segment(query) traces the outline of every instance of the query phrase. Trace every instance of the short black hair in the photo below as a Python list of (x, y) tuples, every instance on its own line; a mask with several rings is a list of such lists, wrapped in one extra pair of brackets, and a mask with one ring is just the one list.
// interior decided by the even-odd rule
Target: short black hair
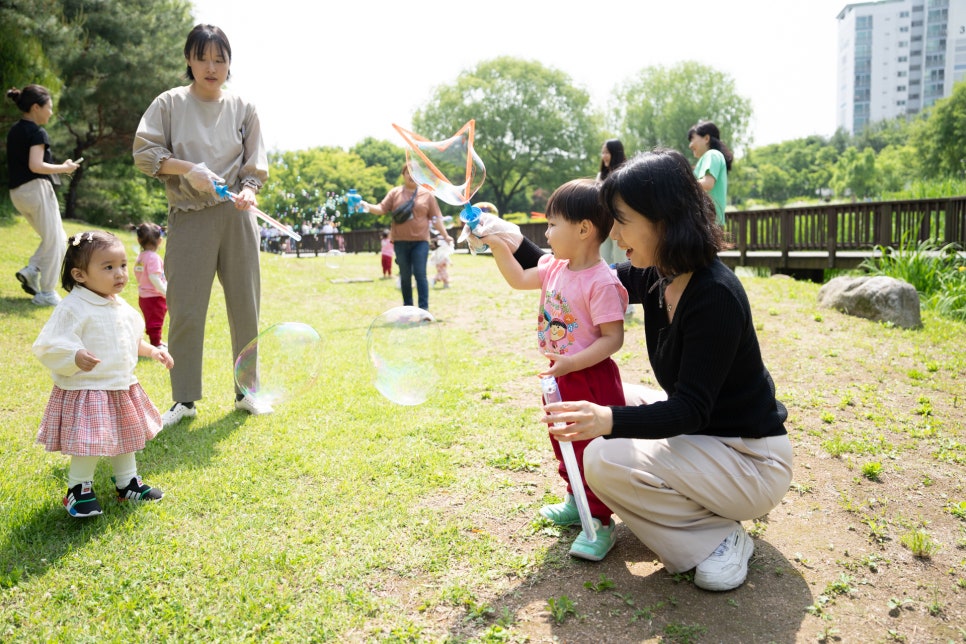
[(599, 198), (600, 183), (593, 179), (583, 178), (569, 181), (556, 189), (551, 195), (547, 203), (546, 210), (548, 216), (561, 216), (564, 220), (574, 223), (588, 219), (595, 227), (599, 241), (603, 243), (609, 235), (613, 222), (612, 214), (603, 204)]

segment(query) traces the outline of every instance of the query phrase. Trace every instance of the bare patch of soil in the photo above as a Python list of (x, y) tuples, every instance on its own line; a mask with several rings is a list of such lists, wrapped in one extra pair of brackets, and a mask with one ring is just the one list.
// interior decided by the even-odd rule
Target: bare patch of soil
[[(787, 426), (796, 450), (794, 483), (781, 504), (767, 516), (747, 525), (757, 544), (746, 585), (725, 594), (696, 589), (688, 575), (670, 575), (624, 525), (618, 526), (618, 544), (603, 562), (593, 564), (566, 555), (576, 529), (555, 535), (533, 530), (530, 516), (494, 517), (480, 527), (513, 546), (522, 558), (545, 552), (540, 564), (507, 581), (497, 595), (484, 598), (489, 610), (475, 615), (461, 608), (443, 609), (431, 619), (451, 640), (534, 642), (966, 642), (966, 435), (966, 347), (966, 328), (924, 314), (925, 330), (900, 330), (816, 307), (817, 286), (779, 278), (745, 280), (766, 362), (790, 414)], [(625, 347), (617, 356), (625, 381), (652, 383), (639, 317), (628, 325)], [(534, 504), (533, 494), (522, 481), (547, 489), (560, 489), (548, 449), (537, 472), (509, 473), (522, 484), (507, 491), (509, 507)], [(486, 327), (504, 331), (510, 349), (530, 332), (517, 304), (488, 308)], [(499, 404), (533, 407), (532, 381), (508, 383)], [(554, 599), (557, 620), (549, 608)]]

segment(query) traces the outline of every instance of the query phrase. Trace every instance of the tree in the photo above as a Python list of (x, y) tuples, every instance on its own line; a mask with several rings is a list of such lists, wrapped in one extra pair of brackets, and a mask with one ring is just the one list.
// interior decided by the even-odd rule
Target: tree
[(383, 196), (392, 186), (385, 178), (385, 168), (381, 166), (368, 166), (359, 155), (334, 147), (325, 147), (301, 151), (270, 154), (270, 179), (259, 195), (260, 208), (282, 221), (296, 226), (303, 222), (320, 223), (325, 216), (332, 216), (337, 209), (344, 230), (357, 230), (372, 227), (380, 223), (376, 216), (367, 214), (354, 214), (347, 217), (345, 205), (327, 204), (331, 195), (342, 196), (351, 188), (357, 189), (363, 197), (373, 201), (372, 195)]
[[(0, 1), (0, 87), (5, 93), (8, 88), (15, 87), (21, 88), (29, 84), (39, 84), (45, 86), (56, 98), (61, 92), (61, 83), (55, 71), (54, 63), (49, 59), (44, 44), (57, 42), (66, 37), (67, 30), (60, 18), (60, 0), (19, 0), (15, 2)], [(8, 109), (0, 110), (0, 130), (5, 134), (20, 117), (19, 113), (4, 96)], [(8, 182), (8, 168), (5, 146), (0, 145), (0, 184), (6, 186)], [(7, 206), (9, 197), (5, 190), (0, 198), (2, 214), (13, 213), (12, 205)]]
[(855, 198), (864, 198), (873, 196), (876, 191), (876, 167), (875, 154), (872, 148), (867, 148), (860, 153), (856, 147), (848, 147), (835, 164), (832, 179), (832, 187), (839, 196), (851, 196)]
[[(71, 159), (85, 157), (85, 163), (75, 172), (66, 197), (65, 217), (76, 217), (80, 191), (85, 173), (108, 161), (130, 157), (132, 140), (142, 113), (159, 93), (179, 84), (179, 77), (184, 72), (183, 43), (193, 24), (189, 0), (63, 0), (63, 17), (72, 27), (73, 39), (49, 48), (48, 55), (56, 62), (64, 88), (59, 101), (58, 124), (67, 131)], [(90, 201), (100, 202), (102, 195), (89, 194)], [(124, 180), (137, 180), (132, 169)]]
[(384, 177), (388, 184), (393, 185), (399, 181), (402, 167), (406, 160), (405, 149), (386, 140), (379, 140), (368, 136), (349, 150), (363, 159), (366, 165), (370, 167), (379, 166), (385, 169)]
[(923, 169), (925, 177), (949, 177), (962, 178), (966, 168), (966, 82), (962, 82), (956, 84), (951, 95), (936, 102), (929, 111), (924, 122), (917, 128), (914, 137), (914, 144), (920, 151)]
[(619, 85), (613, 94), (612, 118), (629, 154), (659, 146), (677, 149), (690, 158), (687, 137), (688, 130), (700, 120), (710, 120), (716, 124), (725, 143), (734, 150), (750, 144), (749, 126), (752, 110), (750, 100), (738, 95), (733, 78), (728, 75), (696, 62), (690, 61), (667, 67), (660, 66), (644, 68), (636, 77)]
[(476, 121), (475, 149), (486, 166), (487, 178), (476, 199), (492, 201), (503, 214), (514, 208), (522, 210), (530, 206), (527, 194), (538, 188), (553, 189), (572, 178), (594, 174), (600, 142), (594, 115), (589, 111), (589, 93), (574, 87), (568, 75), (537, 62), (503, 57), (479, 63), (475, 69), (460, 74), (455, 83), (439, 87), (426, 106), (416, 112), (413, 118), (414, 131), (429, 140), (448, 139), (472, 118)]

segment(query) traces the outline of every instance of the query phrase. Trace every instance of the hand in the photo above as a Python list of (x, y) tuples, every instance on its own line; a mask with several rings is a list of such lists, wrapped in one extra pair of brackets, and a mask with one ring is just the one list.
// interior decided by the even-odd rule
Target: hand
[(87, 372), (91, 371), (101, 360), (85, 349), (80, 349), (75, 354), (75, 363), (80, 370)]
[[(613, 427), (613, 420), (611, 408), (584, 401), (566, 401), (545, 405), (543, 408), (547, 415), (542, 420), (550, 426), (549, 432), (559, 441), (590, 440), (599, 436), (609, 435)], [(567, 423), (565, 427), (553, 428), (554, 423)]]
[(189, 184), (197, 191), (206, 194), (216, 194), (215, 189), (215, 183), (224, 183), (223, 179), (207, 168), (207, 166), (203, 163), (193, 165), (191, 169), (184, 175)]
[(157, 361), (170, 370), (173, 366), (174, 362), (167, 350), (159, 347), (154, 347), (151, 353), (151, 358)]
[(551, 361), (551, 365), (544, 371), (539, 374), (539, 376), (552, 376), (557, 378), (575, 371), (574, 366), (574, 357), (550, 353), (545, 353), (544, 357)]
[(62, 164), (65, 169), (64, 174), (72, 174), (75, 170), (79, 168), (80, 166), (79, 162), (76, 162), (70, 159), (68, 159)]
[(240, 210), (247, 210), (257, 206), (257, 198), (255, 192), (249, 187), (243, 187), (234, 200), (235, 207)]

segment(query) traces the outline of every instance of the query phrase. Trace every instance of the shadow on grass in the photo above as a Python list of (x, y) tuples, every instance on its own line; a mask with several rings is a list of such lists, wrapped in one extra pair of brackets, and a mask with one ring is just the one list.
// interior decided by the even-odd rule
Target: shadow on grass
[[(755, 552), (750, 561), (748, 578), (742, 586), (729, 592), (707, 592), (693, 585), (693, 572), (674, 575), (667, 572), (654, 555), (624, 524), (618, 524), (616, 545), (602, 562), (594, 563), (571, 558), (567, 551), (579, 528), (565, 531), (547, 558), (548, 563), (510, 591), (488, 603), (492, 611), (484, 621), (462, 621), (449, 631), (456, 640), (505, 629), (511, 636), (522, 635), (533, 641), (587, 641), (632, 642), (658, 638), (662, 641), (767, 642), (794, 644), (813, 597), (809, 586), (792, 563), (766, 540), (755, 539)], [(548, 606), (552, 598), (555, 611)], [(572, 602), (572, 611), (565, 610)]]
[[(47, 317), (53, 312), (53, 307), (44, 307), (31, 303), (32, 296), (25, 292), (21, 292), (20, 296), (12, 297), (0, 297), (0, 314), (7, 316), (32, 317), (38, 311), (43, 311)], [(58, 288), (59, 294), (63, 296), (63, 292)], [(5, 276), (0, 276), (1, 280)], [(11, 274), (11, 279), (14, 279)]]
[[(87, 543), (107, 533), (125, 529), (124, 524), (134, 519), (142, 504), (118, 501), (112, 483), (109, 459), (105, 457), (99, 461), (95, 476), (94, 489), (103, 510), (103, 515), (80, 519), (69, 516), (64, 509), (61, 496), (44, 499), (43, 505), (27, 511), (27, 517), (9, 531), (6, 541), (0, 542), (0, 588), (16, 585), (21, 580), (43, 575), (66, 557), (84, 548)], [(186, 420), (161, 432), (137, 454), (138, 472), (148, 483), (160, 473), (204, 469), (218, 453), (217, 445), (239, 429), (251, 416), (244, 412), (234, 411), (211, 423), (203, 424)], [(66, 482), (69, 459), (63, 456), (63, 463), (44, 475)], [(60, 494), (67, 490), (64, 482)]]

